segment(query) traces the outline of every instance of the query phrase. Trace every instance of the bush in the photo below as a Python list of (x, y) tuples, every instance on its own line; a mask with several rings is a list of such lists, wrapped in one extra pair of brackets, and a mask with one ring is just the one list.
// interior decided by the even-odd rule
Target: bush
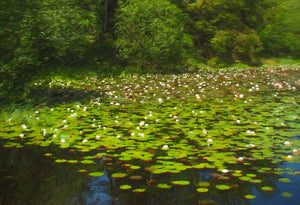
[(186, 18), (180, 9), (166, 0), (133, 0), (131, 1), (120, 1), (118, 11), (117, 9), (116, 37), (117, 35), (116, 45), (118, 52), (118, 56), (132, 66), (136, 66), (143, 71), (164, 71), (178, 69), (186, 59), (186, 55), (188, 51), (192, 46), (191, 36), (185, 33), (185, 20)]

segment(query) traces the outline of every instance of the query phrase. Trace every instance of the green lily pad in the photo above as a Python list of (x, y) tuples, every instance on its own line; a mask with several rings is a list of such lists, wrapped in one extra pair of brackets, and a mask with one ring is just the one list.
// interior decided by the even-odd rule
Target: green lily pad
[(283, 192), (281, 195), (282, 197), (286, 197), (289, 198), (293, 196), (293, 194), (287, 192)]
[(282, 182), (286, 183), (290, 183), (292, 181), (288, 178), (280, 178), (279, 181)]
[(261, 188), (263, 191), (273, 191), (273, 188), (269, 186), (265, 186)]
[(198, 187), (197, 192), (201, 193), (205, 193), (208, 192), (208, 188), (199, 188)]
[(201, 187), (209, 187), (210, 185), (210, 183), (205, 181), (202, 181), (198, 183), (198, 186)]
[(185, 186), (190, 184), (190, 182), (189, 181), (179, 180), (177, 181), (171, 181), (172, 184), (175, 185)]
[(104, 175), (104, 173), (102, 172), (92, 172), (88, 174), (89, 176), (94, 177), (100, 177)]
[(161, 183), (156, 186), (160, 189), (168, 189), (172, 187), (172, 186), (167, 184)]
[(116, 173), (112, 174), (112, 177), (116, 179), (121, 179), (126, 177), (128, 175), (125, 173)]
[(220, 190), (227, 190), (231, 189), (231, 187), (227, 185), (223, 184), (221, 185), (216, 185), (216, 188)]
[(146, 188), (137, 188), (139, 189), (135, 189), (131, 192), (140, 193), (144, 193), (146, 190)]
[(89, 160), (85, 159), (87, 160), (83, 160), (82, 159), (81, 164), (94, 164), (96, 163), (92, 160)]
[(60, 164), (63, 163), (67, 162), (67, 160), (65, 159), (56, 159), (55, 162), (56, 163)]
[(132, 188), (132, 187), (133, 186), (129, 185), (124, 184), (126, 185), (121, 185), (119, 188), (122, 190), (128, 190)]
[(249, 194), (244, 196), (246, 199), (253, 199), (258, 198), (254, 195), (252, 195)]

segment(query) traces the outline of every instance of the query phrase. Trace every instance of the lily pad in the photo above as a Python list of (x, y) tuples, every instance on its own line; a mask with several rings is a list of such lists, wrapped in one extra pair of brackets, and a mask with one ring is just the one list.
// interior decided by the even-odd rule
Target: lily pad
[(220, 190), (227, 190), (231, 189), (231, 187), (227, 185), (223, 184), (221, 185), (216, 185), (216, 188)]
[(264, 191), (273, 191), (273, 188), (269, 186), (265, 186), (260, 188)]
[(282, 182), (286, 183), (290, 183), (292, 181), (288, 178), (280, 178), (279, 181)]
[(122, 179), (126, 177), (128, 175), (125, 173), (116, 173), (112, 174), (112, 177), (116, 179)]
[(293, 194), (287, 192), (283, 192), (281, 195), (282, 197), (286, 197), (289, 198), (293, 196)]
[(253, 199), (258, 198), (254, 195), (251, 195), (249, 194), (244, 196), (246, 197), (244, 198), (249, 199)]
[(122, 190), (128, 190), (132, 188), (132, 186), (130, 185), (124, 184), (126, 185), (121, 185), (119, 188)]
[(201, 193), (205, 193), (208, 192), (208, 188), (199, 188), (198, 187), (197, 192)]
[(139, 189), (135, 189), (131, 192), (140, 193), (144, 193), (146, 190), (146, 188), (137, 188)]
[(104, 175), (104, 173), (102, 172), (92, 172), (88, 174), (89, 176), (94, 177), (100, 177)]
[(156, 186), (160, 189), (168, 189), (172, 187), (172, 186), (167, 184), (161, 183)]
[(171, 181), (172, 184), (175, 185), (185, 186), (190, 184), (190, 182), (189, 181), (179, 180), (177, 181)]

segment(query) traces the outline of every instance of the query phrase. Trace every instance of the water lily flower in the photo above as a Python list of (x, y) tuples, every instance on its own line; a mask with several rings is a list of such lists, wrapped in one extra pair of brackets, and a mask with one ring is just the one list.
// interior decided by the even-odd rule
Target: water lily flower
[(289, 141), (285, 141), (284, 144), (285, 145), (290, 145), (290, 142)]
[(244, 159), (243, 157), (240, 157), (236, 160), (241, 161), (245, 160)]
[(255, 131), (247, 130), (246, 134), (249, 135), (255, 135), (257, 133), (253, 132)]
[(53, 107), (52, 109), (51, 107), (50, 111), (54, 111)]
[(242, 122), (240, 120), (236, 120), (236, 123), (239, 124)]
[(158, 98), (159, 103), (162, 103), (163, 102), (162, 98)]
[(293, 157), (292, 155), (288, 155), (287, 158), (290, 159)]
[(84, 143), (89, 142), (87, 141), (89, 140), (85, 139), (81, 142)]
[(222, 169), (221, 172), (223, 173), (227, 173), (230, 172), (226, 169)]
[(142, 133), (138, 133), (139, 138), (140, 137), (144, 137), (144, 134)]
[(119, 135), (116, 136), (118, 139), (122, 137)]
[(203, 129), (202, 133), (206, 135), (207, 133), (206, 129)]
[(24, 134), (20, 134), (19, 137), (22, 138), (24, 137)]
[(214, 140), (209, 138), (207, 141), (207, 142), (212, 143), (213, 141)]
[(96, 140), (98, 140), (102, 137), (100, 135), (96, 135), (95, 139), (96, 137)]
[(24, 124), (22, 124), (21, 127), (23, 129), (27, 129), (26, 125)]
[(62, 144), (66, 142), (66, 140), (64, 139), (62, 139), (60, 140)]
[(167, 145), (165, 145), (161, 148), (164, 150), (170, 149), (169, 148), (169, 146)]
[(141, 126), (145, 125), (145, 123), (146, 122), (142, 121), (138, 124)]

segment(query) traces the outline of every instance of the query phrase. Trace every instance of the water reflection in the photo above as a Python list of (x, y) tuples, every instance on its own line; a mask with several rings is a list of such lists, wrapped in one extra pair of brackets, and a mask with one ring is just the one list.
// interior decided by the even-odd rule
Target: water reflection
[[(237, 188), (227, 191), (220, 191), (212, 188), (208, 193), (204, 194), (197, 193), (195, 186), (199, 181), (209, 181), (213, 188), (218, 181), (214, 178), (216, 171), (213, 169), (209, 170), (188, 170), (180, 173), (180, 177), (191, 182), (190, 186), (174, 186), (170, 189), (166, 190), (161, 190), (157, 189), (156, 184), (149, 183), (149, 181), (170, 181), (177, 178), (169, 174), (156, 175), (141, 173), (144, 181), (140, 184), (147, 184), (147, 191), (144, 193), (132, 193), (132, 190), (128, 191), (122, 191), (118, 189), (120, 185), (130, 181), (132, 185), (139, 185), (138, 182), (133, 182), (128, 179), (116, 180), (110, 177), (116, 170), (120, 169), (117, 163), (113, 165), (107, 166), (104, 162), (94, 165), (85, 166), (85, 168), (96, 169), (100, 167), (106, 170), (104, 176), (100, 177), (89, 177), (85, 174), (81, 174), (76, 171), (83, 165), (55, 164), (51, 158), (48, 158), (42, 155), (49, 152), (74, 159), (77, 153), (73, 153), (54, 147), (47, 147), (27, 146), (22, 148), (0, 149), (0, 204), (62, 204), (91, 205), (95, 204), (106, 205), (138, 205), (142, 204), (157, 205), (168, 205), (227, 204), (255, 205), (258, 204), (273, 205), (280, 204), (298, 205), (300, 202), (300, 179), (299, 175), (292, 175), (286, 172), (281, 175), (276, 175), (272, 174), (260, 176), (263, 181), (274, 185), (276, 188), (274, 192), (262, 192), (257, 185), (249, 186), (249, 183), (239, 183)], [(300, 164), (286, 162), (275, 167), (280, 168), (285, 168), (289, 167), (288, 171), (295, 172), (300, 171)], [(252, 194), (257, 196), (257, 199), (251, 200), (244, 199), (244, 194)], [(292, 183), (285, 183), (278, 181), (278, 178), (287, 178), (291, 179)], [(282, 192), (288, 192), (294, 195), (292, 198), (281, 197)], [(275, 166), (264, 159), (264, 166), (269, 167)], [(238, 170), (244, 167), (237, 167)], [(259, 161), (255, 163), (263, 163)]]
[(112, 203), (112, 197), (109, 193), (110, 187), (110, 180), (107, 175), (107, 173), (106, 173), (101, 177), (92, 177), (88, 183), (89, 189), (89, 191), (83, 193), (83, 197), (85, 200), (85, 204), (88, 205), (98, 204), (105, 205), (111, 205)]

